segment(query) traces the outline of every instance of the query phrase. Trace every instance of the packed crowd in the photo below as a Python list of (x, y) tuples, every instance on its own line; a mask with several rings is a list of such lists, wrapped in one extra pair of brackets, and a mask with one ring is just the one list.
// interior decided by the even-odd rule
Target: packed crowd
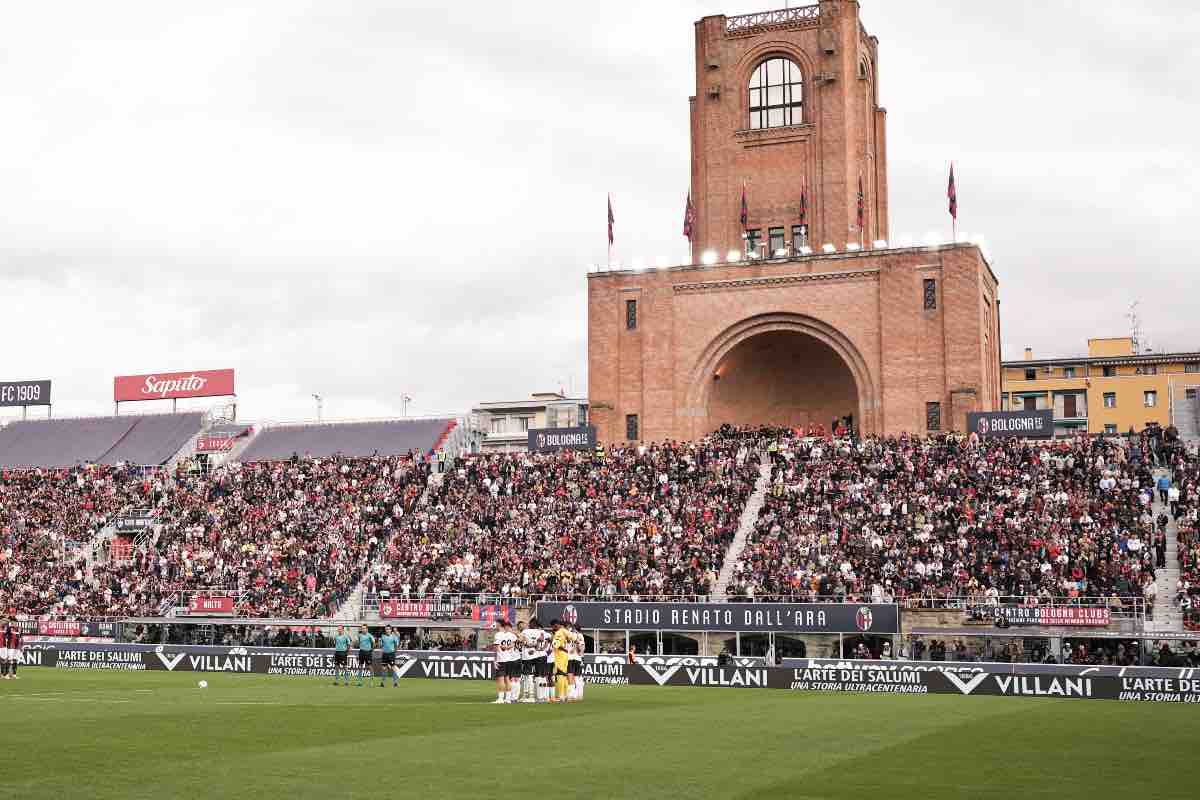
[(782, 438), (772, 446), (772, 480), (759, 522), (736, 568), (731, 592), (753, 599), (784, 595), (886, 602), (896, 599), (962, 597), (994, 602), (1002, 596), (1034, 601), (1066, 597), (1153, 598), (1156, 521), (1151, 511), (1153, 480), (1146, 454), (1135, 440), (1082, 438), (1054, 443), (1031, 443), (1015, 439), (980, 439), (972, 437), (835, 439)]
[(1176, 457), (1175, 470), (1174, 502), (1170, 503), (1177, 522), (1177, 549), (1180, 574), (1174, 599), (1183, 613), (1185, 627), (1190, 630), (1200, 630), (1200, 459), (1181, 454)]
[(511, 454), (476, 456), (453, 467), (422, 509), (401, 524), (368, 588), (401, 598), (432, 593), (475, 592), (517, 597), (533, 594), (611, 595), (702, 595), (711, 591), (759, 473), (760, 453), (755, 441), (740, 435), (715, 434), (699, 442), (616, 447), (594, 452), (566, 451), (551, 455)]
[(134, 468), (122, 466), (91, 465), (62, 469), (0, 470), (0, 609), (13, 609), (32, 614), (86, 613), (96, 609), (86, 578), (86, 547), (111, 516), (124, 509), (150, 506), (162, 498), (163, 481)]

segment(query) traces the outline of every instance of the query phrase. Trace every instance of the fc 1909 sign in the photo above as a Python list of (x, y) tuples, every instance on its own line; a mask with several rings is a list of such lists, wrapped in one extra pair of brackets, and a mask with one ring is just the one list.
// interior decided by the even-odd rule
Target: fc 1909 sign
[(0, 407), (51, 405), (51, 380), (39, 380), (37, 381), (26, 381), (0, 382)]

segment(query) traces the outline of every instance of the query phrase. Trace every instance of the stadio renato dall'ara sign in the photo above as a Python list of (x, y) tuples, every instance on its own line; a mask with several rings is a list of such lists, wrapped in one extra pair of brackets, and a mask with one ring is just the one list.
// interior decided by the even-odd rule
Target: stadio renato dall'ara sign
[(815, 603), (680, 603), (658, 602), (603, 602), (599, 601), (565, 602), (538, 601), (536, 609), (537, 617), (544, 622), (557, 618), (585, 629), (612, 630), (653, 630), (742, 632), (892, 634), (900, 632), (898, 607), (893, 604)]

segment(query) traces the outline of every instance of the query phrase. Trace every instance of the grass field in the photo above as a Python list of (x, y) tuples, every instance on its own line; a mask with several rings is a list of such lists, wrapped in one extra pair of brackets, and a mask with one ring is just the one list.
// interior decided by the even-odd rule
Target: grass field
[(783, 691), (589, 686), (585, 703), (566, 706), (494, 706), (489, 683), (407, 679), (398, 687), (343, 688), (318, 679), (25, 669), (20, 681), (0, 681), (0, 798), (323, 798), (463, 797), (478, 798), (849, 798), (1194, 798), (1200, 795), (1200, 709), (1195, 706), (1016, 698), (802, 694)]

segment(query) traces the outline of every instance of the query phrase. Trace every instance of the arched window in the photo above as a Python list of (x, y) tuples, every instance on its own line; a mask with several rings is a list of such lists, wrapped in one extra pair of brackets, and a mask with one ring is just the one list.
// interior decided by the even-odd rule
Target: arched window
[(800, 67), (788, 58), (776, 57), (762, 62), (753, 72), (749, 85), (749, 105), (750, 129), (756, 129), (796, 125), (803, 123), (803, 85)]

